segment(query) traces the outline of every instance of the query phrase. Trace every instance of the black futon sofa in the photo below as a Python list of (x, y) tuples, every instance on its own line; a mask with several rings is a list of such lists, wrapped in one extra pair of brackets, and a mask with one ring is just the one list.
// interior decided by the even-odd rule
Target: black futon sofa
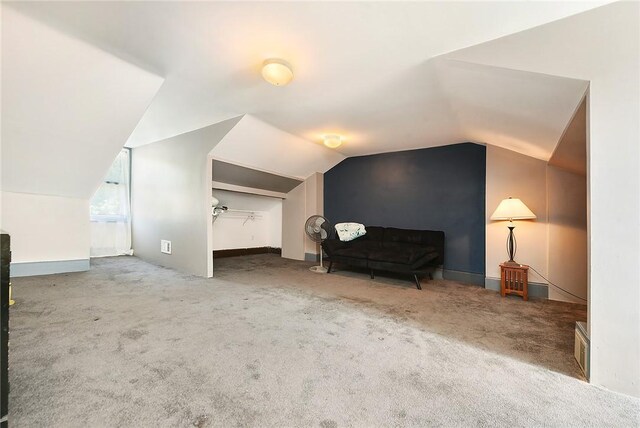
[(348, 242), (341, 241), (335, 237), (325, 240), (321, 245), (331, 261), (327, 272), (330, 273), (335, 262), (368, 269), (373, 280), (375, 270), (396, 272), (412, 274), (417, 288), (421, 290), (420, 277), (427, 274), (431, 277), (436, 267), (443, 265), (444, 255), (444, 231), (416, 230), (367, 226), (365, 235)]

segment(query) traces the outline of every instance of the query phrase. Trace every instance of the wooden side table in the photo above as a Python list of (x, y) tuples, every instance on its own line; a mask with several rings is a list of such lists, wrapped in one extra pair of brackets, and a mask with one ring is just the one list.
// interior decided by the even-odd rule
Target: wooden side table
[(502, 263), (500, 264), (501, 272), (501, 296), (503, 297), (508, 294), (515, 294), (523, 297), (523, 300), (528, 301), (528, 274), (529, 266), (523, 265), (514, 265)]

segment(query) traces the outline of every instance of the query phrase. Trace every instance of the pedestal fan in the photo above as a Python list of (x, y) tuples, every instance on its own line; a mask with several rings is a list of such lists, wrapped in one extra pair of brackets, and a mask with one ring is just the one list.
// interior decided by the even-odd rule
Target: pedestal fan
[[(305, 232), (313, 242), (321, 244), (324, 240), (328, 238), (331, 227), (329, 221), (321, 215), (313, 215), (308, 218), (305, 224)], [(317, 273), (327, 273), (327, 269), (323, 265), (323, 251), (320, 245), (320, 265), (311, 267), (310, 270)]]

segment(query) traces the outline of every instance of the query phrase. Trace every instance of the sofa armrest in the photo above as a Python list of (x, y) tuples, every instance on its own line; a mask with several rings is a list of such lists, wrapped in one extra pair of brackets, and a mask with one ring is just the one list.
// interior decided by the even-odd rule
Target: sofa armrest
[(322, 247), (329, 257), (331, 257), (334, 252), (334, 251), (338, 250), (342, 248), (345, 248), (349, 245), (345, 242), (341, 241), (337, 239), (327, 239), (322, 243)]

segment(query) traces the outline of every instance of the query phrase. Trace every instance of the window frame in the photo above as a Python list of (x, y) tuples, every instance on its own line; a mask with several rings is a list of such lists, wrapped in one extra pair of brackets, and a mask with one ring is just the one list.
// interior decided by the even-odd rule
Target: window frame
[[(125, 215), (93, 214), (90, 213), (90, 222), (97, 223), (108, 223), (131, 222), (131, 209), (129, 209), (129, 215)], [(128, 152), (128, 191), (129, 208), (131, 207), (131, 182), (132, 160), (132, 149), (128, 147), (123, 147), (118, 154), (124, 150)], [(99, 188), (104, 184), (116, 184), (109, 180), (102, 179)], [(91, 208), (91, 203), (93, 196), (90, 200), (90, 210)]]

